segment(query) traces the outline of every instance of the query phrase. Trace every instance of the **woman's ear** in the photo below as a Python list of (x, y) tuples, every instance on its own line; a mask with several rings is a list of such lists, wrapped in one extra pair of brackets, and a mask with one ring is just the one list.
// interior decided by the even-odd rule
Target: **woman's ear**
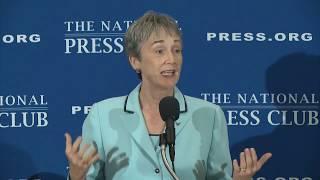
[(130, 64), (132, 67), (136, 72), (140, 71), (140, 61), (137, 57), (131, 56), (129, 56), (129, 60)]

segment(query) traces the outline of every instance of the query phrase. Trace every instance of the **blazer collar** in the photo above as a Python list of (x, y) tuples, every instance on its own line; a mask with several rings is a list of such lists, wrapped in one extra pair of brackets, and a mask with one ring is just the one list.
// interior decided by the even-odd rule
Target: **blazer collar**
[[(141, 111), (139, 100), (139, 94), (141, 86), (141, 82), (134, 90), (130, 92), (128, 96), (126, 98), (124, 105), (124, 111), (131, 114), (136, 113)], [(181, 113), (185, 113), (189, 110), (188, 109), (187, 103), (185, 97), (177, 87), (175, 87), (174, 90), (174, 97), (178, 100), (180, 108), (180, 115)]]
[[(175, 87), (174, 91), (174, 95), (177, 100), (178, 100), (180, 108), (180, 112), (179, 119), (175, 121), (176, 127), (176, 136), (178, 136), (189, 120), (190, 118), (190, 114), (186, 112), (188, 112), (188, 105), (185, 97), (177, 87)], [(139, 99), (139, 95), (141, 84), (141, 82), (134, 90), (130, 92), (130, 93), (126, 98), (124, 106), (124, 111), (128, 113), (137, 115), (143, 118), (143, 115), (140, 106)], [(144, 126), (144, 121), (143, 124)]]

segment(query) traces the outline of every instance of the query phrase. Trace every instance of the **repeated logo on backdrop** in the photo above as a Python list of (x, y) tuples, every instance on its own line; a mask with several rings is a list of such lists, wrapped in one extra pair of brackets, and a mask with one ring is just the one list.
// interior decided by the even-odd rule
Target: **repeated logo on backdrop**
[(49, 123), (48, 118), (48, 103), (45, 95), (30, 95), (24, 94), (26, 95), (0, 95), (0, 128), (42, 128), (47, 127)]
[(124, 34), (130, 25), (134, 21), (130, 20), (113, 20), (115, 21), (107, 20), (100, 20), (95, 21), (64, 21), (65, 33), (64, 37), (65, 43), (65, 54), (118, 54), (124, 52)]
[(135, 21), (126, 19), (125, 20), (114, 20), (80, 21), (64, 21), (65, 32), (64, 36), (65, 44), (65, 54), (119, 54), (124, 51), (124, 35), (129, 26)]
[(310, 126), (318, 126), (320, 118), (318, 108), (320, 99), (320, 95), (315, 93), (308, 94), (288, 93), (289, 94), (281, 93), (277, 94), (273, 93), (239, 93), (235, 94), (227, 93), (201, 93), (201, 97), (205, 100), (222, 106), (226, 113), (227, 124), (231, 126), (255, 126), (267, 123), (272, 126), (277, 126), (281, 125), (286, 126), (301, 126), (305, 125)]

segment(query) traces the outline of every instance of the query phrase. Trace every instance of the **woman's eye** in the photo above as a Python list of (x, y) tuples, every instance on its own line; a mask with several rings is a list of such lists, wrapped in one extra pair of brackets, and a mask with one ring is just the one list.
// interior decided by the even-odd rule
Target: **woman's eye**
[(177, 53), (181, 53), (183, 51), (180, 49), (175, 49), (176, 54)]
[(157, 54), (162, 54), (163, 52), (163, 50), (161, 49), (157, 50), (156, 51)]

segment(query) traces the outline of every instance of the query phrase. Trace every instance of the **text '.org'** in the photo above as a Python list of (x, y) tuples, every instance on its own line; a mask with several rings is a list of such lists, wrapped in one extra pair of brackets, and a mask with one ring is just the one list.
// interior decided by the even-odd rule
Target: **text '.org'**
[(207, 32), (207, 41), (220, 42), (273, 42), (271, 41), (280, 42), (307, 42), (312, 41), (312, 33), (306, 32), (301, 33), (293, 32), (287, 32), (269, 33), (265, 33), (261, 32), (257, 33), (245, 32), (246, 33), (238, 32), (231, 32), (233, 33), (227, 32)]

